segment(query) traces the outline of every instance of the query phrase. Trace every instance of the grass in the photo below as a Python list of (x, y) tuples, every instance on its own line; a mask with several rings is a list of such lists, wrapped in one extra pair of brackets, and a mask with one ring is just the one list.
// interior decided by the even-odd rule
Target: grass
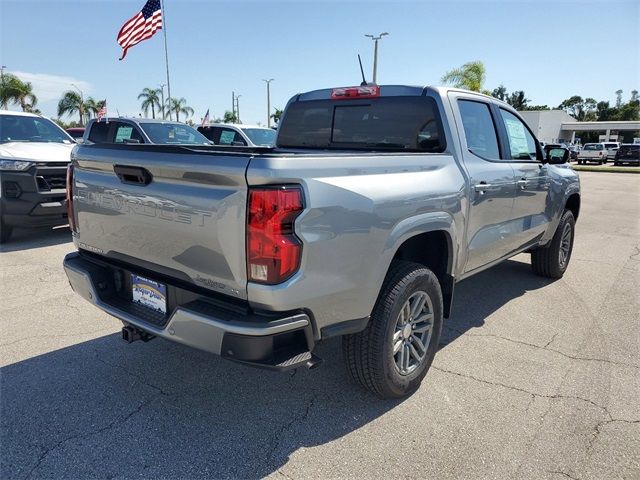
[(571, 164), (572, 168), (577, 171), (599, 172), (618, 173), (631, 173), (640, 174), (640, 167), (630, 166), (624, 166), (592, 165), (583, 165)]

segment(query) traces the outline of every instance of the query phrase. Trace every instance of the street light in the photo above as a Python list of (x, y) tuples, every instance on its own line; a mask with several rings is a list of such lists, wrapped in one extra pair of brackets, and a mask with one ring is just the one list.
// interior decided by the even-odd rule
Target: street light
[(374, 47), (374, 53), (373, 74), (373, 83), (376, 84), (377, 82), (377, 69), (378, 47), (378, 41), (384, 36), (389, 35), (389, 32), (384, 32), (376, 36), (369, 34), (365, 34), (365, 37), (369, 37), (375, 42)]
[(271, 116), (270, 111), (270, 82), (274, 81), (274, 79), (272, 78), (268, 80), (263, 79), (263, 80), (266, 84), (267, 92), (267, 125), (269, 129), (270, 127), (270, 120)]

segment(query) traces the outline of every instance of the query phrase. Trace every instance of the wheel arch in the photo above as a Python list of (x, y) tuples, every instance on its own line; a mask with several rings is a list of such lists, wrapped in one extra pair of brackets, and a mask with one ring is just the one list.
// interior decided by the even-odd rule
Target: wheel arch
[[(429, 217), (426, 222), (416, 218), (408, 219), (401, 235), (395, 235), (395, 240), (391, 249), (393, 254), (389, 259), (385, 274), (390, 270), (393, 260), (402, 260), (415, 262), (425, 266), (434, 272), (442, 289), (444, 315), (447, 319), (450, 315), (453, 298), (454, 280), (454, 273), (456, 262), (456, 247), (455, 226), (453, 218), (444, 213), (436, 217), (432, 214), (427, 214)], [(399, 231), (399, 225), (395, 230)]]

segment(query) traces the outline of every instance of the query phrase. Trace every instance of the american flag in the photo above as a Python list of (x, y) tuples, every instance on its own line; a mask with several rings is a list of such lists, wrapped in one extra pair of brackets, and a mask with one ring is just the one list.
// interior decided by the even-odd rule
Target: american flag
[(162, 13), (160, 0), (148, 0), (140, 12), (139, 12), (125, 23), (118, 34), (117, 39), (118, 44), (123, 48), (122, 57), (118, 60), (122, 60), (126, 56), (128, 49), (144, 40), (152, 37), (157, 30), (162, 28)]
[(107, 103), (105, 99), (103, 106), (98, 110), (97, 115), (97, 121), (100, 122), (107, 114)]
[(209, 121), (209, 109), (208, 109), (203, 119), (202, 120), (202, 125), (200, 126), (204, 127)]

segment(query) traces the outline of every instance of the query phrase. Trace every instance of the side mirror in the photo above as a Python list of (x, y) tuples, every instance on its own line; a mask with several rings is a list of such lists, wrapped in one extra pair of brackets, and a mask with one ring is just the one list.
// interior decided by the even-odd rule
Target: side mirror
[(566, 148), (553, 148), (547, 149), (545, 148), (545, 163), (554, 164), (563, 164), (568, 162), (570, 154), (569, 150)]

